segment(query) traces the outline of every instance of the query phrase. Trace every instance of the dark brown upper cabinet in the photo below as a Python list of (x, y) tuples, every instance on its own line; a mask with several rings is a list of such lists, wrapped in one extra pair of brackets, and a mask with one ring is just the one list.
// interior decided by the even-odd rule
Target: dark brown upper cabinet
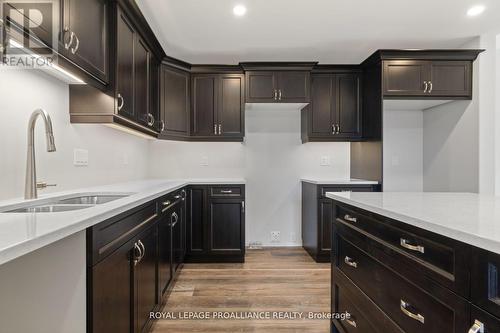
[(382, 89), (383, 97), (395, 99), (419, 99), (424, 98), (447, 99), (472, 99), (472, 86), (473, 62), (483, 50), (426, 50), (414, 51), (392, 50), (381, 50), (376, 53), (365, 62), (369, 65), (378, 59), (382, 64)]
[(183, 139), (189, 135), (189, 121), (190, 99), (189, 93), (190, 85), (190, 72), (162, 64), (161, 69), (161, 85), (160, 97), (161, 111), (160, 138), (165, 139), (173, 138)]
[(242, 141), (244, 136), (244, 74), (193, 74), (192, 79), (191, 126), (191, 140), (210, 141)]
[(305, 71), (281, 71), (277, 72), (259, 71), (250, 71), (246, 73), (246, 103), (305, 103), (309, 102), (310, 73)]
[(355, 72), (351, 73), (344, 73), (334, 74), (324, 73), (312, 75), (311, 94), (311, 104), (302, 110), (302, 138), (303, 142), (314, 141), (356, 141), (362, 139), (362, 128), (361, 123), (362, 117), (361, 110), (361, 73)]
[(108, 22), (108, 1), (102, 0), (63, 0), (61, 3), (61, 15), (62, 21), (60, 25), (61, 29), (59, 33), (59, 52), (65, 57), (98, 80), (105, 84), (109, 83), (108, 70), (108, 45), (109, 41)]

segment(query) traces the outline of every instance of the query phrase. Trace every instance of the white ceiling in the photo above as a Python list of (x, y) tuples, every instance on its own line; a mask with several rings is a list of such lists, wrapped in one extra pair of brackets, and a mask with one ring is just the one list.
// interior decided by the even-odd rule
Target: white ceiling
[[(360, 63), (378, 48), (457, 48), (476, 36), (489, 32), (500, 33), (500, 0), (494, 0), (239, 0), (136, 0), (168, 55), (193, 63), (204, 64), (235, 64), (241, 61), (317, 61), (323, 63)], [(487, 7), (486, 11), (478, 17), (469, 17), (465, 14), (470, 7), (481, 3)], [(234, 17), (232, 10), (235, 4), (245, 4), (248, 10), (244, 17)]]

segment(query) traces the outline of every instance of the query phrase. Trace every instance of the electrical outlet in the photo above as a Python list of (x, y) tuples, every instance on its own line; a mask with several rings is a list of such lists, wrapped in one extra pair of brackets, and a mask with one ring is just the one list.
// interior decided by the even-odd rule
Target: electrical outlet
[(331, 165), (330, 156), (321, 156), (320, 162), (320, 166), (329, 166)]
[(280, 242), (280, 231), (271, 231), (271, 242)]
[(296, 242), (297, 240), (297, 236), (295, 232), (291, 232), (290, 235), (290, 239), (292, 242)]
[(89, 154), (88, 150), (82, 149), (74, 149), (74, 166), (84, 166), (84, 167), (88, 166), (89, 162)]
[(208, 166), (209, 164), (208, 160), (208, 156), (203, 156), (201, 157), (201, 161), (200, 165), (203, 166)]

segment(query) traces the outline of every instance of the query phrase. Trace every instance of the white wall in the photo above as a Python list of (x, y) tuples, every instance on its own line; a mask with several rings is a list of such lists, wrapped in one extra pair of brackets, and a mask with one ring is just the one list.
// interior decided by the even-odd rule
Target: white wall
[(384, 191), (423, 191), (423, 111), (419, 110), (392, 110), (384, 109), (383, 116), (383, 157)]
[[(0, 73), (0, 110), (2, 117), (0, 124), (0, 200), (23, 196), (26, 158), (26, 138), (28, 119), (35, 108), (44, 108), (50, 113), (53, 123), (57, 153), (46, 153), (43, 123), (39, 118), (35, 135), (38, 179), (52, 183), (57, 183), (58, 187), (45, 190), (39, 194), (87, 186), (139, 179), (147, 176), (148, 141), (122, 132), (99, 125), (71, 125), (69, 119), (69, 96), (68, 85), (45, 74), (29, 70), (10, 70), (2, 69)], [(73, 167), (73, 152), (74, 148), (89, 149), (89, 167)]]
[(494, 95), (496, 96), (495, 104), (495, 167), (495, 172), (496, 184), (495, 189), (496, 195), (500, 195), (500, 138), (500, 35), (496, 35), (496, 51), (495, 70), (496, 74)]
[[(260, 241), (264, 245), (300, 245), (301, 197), (300, 178), (310, 176), (328, 178), (348, 178), (350, 170), (349, 160), (350, 148), (349, 143), (315, 143), (301, 144), (300, 135), (300, 114), (298, 110), (279, 110), (246, 110), (246, 137), (244, 143), (212, 143), (152, 142), (150, 148), (150, 176), (155, 177), (189, 178), (216, 177), (242, 177), (247, 179), (246, 198), (246, 238), (247, 242)], [(270, 231), (281, 231), (281, 240), (280, 244), (270, 243)], [(331, 166), (320, 166), (321, 156), (330, 156)], [(208, 166), (200, 166), (204, 157), (208, 157)]]

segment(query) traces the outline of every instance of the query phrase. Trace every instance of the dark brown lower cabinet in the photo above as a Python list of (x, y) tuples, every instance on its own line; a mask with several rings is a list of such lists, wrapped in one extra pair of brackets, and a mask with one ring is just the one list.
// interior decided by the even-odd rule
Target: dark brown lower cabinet
[(188, 193), (187, 243), (186, 262), (243, 262), (245, 253), (245, 185), (199, 185), (190, 187)]
[(304, 248), (316, 262), (330, 262), (331, 240), (331, 227), (333, 212), (333, 201), (324, 196), (326, 192), (341, 192), (345, 191), (352, 192), (374, 192), (379, 191), (380, 185), (332, 185), (318, 184), (302, 181), (302, 240)]
[(332, 200), (333, 209), (332, 224), (332, 240), (333, 248), (331, 252), (332, 274), (332, 312), (349, 313), (349, 319), (332, 319), (332, 333), (366, 332), (437, 333), (469, 333), (500, 332), (500, 318), (496, 316), (499, 308), (497, 266), (500, 262), (500, 256), (457, 241), (356, 207)]

